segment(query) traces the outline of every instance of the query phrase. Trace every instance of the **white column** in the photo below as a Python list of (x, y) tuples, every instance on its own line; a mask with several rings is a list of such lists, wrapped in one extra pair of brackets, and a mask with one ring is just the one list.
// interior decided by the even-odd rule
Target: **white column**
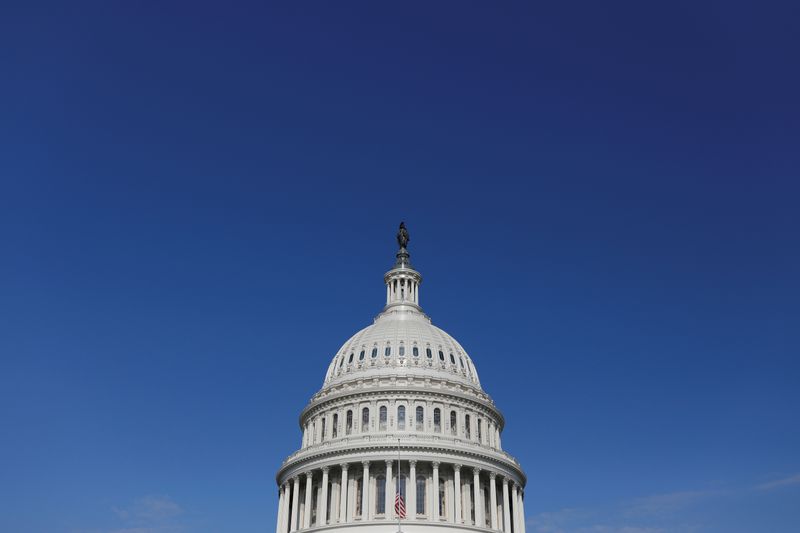
[(417, 512), (416, 505), (416, 461), (414, 460), (409, 461), (410, 466), (409, 471), (409, 483), (407, 491), (408, 499), (406, 503), (407, 515), (407, 519), (415, 521)]
[(440, 517), (439, 514), (439, 477), (438, 473), (439, 462), (432, 462), (433, 470), (433, 488), (432, 492), (433, 500), (432, 512), (431, 516), (434, 521), (438, 521)]
[(503, 489), (503, 515), (504, 529), (503, 529), (505, 533), (511, 533), (511, 521), (509, 499), (509, 493), (508, 478), (504, 476), (502, 485)]
[(497, 500), (495, 479), (497, 474), (491, 471), (489, 475), (490, 479), (490, 507), (491, 527), (494, 531), (498, 529), (497, 511)]
[(281, 527), (286, 504), (285, 499), (284, 488), (282, 485), (279, 489), (279, 507), (277, 515), (276, 529), (276, 533), (281, 533)]
[(363, 461), (362, 497), (361, 516), (362, 521), (368, 520), (370, 515), (369, 510), (369, 503), (370, 499), (369, 496), (370, 488), (369, 461)]
[(320, 511), (318, 511), (317, 522), (316, 526), (326, 525), (327, 521), (327, 505), (328, 485), (329, 467), (322, 467), (322, 482), (319, 506)]
[(476, 468), (473, 468), (473, 495), (472, 495), (475, 508), (475, 525), (478, 527), (484, 527), (483, 502), (480, 492), (480, 469)]
[(386, 299), (387, 306), (390, 302), (390, 285), (387, 283), (386, 287), (387, 291), (386, 295), (387, 301)]
[(512, 487), (512, 492), (511, 499), (513, 507), (513, 513), (512, 517), (513, 521), (513, 529), (514, 533), (520, 533), (520, 526), (519, 503), (519, 497), (518, 486), (515, 482)]
[(290, 531), (293, 532), (297, 530), (298, 526), (299, 494), (299, 489), (300, 483), (299, 476), (296, 476), (293, 480), (293, 494), (292, 503), (291, 518)]
[(392, 460), (386, 460), (386, 472), (385, 479), (386, 477), (385, 498), (385, 516), (387, 520), (393, 519), (394, 512), (393, 514), (395, 491), (395, 485), (392, 481)]
[(520, 489), (518, 501), (519, 503), (520, 529), (517, 533), (525, 533), (526, 530), (524, 506), (524, 495), (521, 487)]
[(453, 522), (458, 523), (463, 523), (462, 510), (462, 494), (460, 478), (460, 471), (461, 465), (458, 464), (453, 465), (454, 471), (454, 502), (455, 514)]
[(281, 489), (283, 500), (283, 508), (279, 518), (279, 525), (278, 527), (279, 533), (287, 533), (287, 531), (289, 520), (288, 521), (290, 502), (291, 494), (289, 485), (288, 481), (282, 485)]
[(339, 518), (338, 519), (339, 523), (343, 523), (348, 521), (347, 510), (347, 498), (348, 476), (348, 464), (342, 464), (341, 466), (342, 472), (341, 477)]
[(304, 510), (303, 523), (303, 527), (307, 529), (307, 528), (311, 527), (311, 506), (313, 486), (313, 471), (309, 471), (306, 475), (305, 505)]

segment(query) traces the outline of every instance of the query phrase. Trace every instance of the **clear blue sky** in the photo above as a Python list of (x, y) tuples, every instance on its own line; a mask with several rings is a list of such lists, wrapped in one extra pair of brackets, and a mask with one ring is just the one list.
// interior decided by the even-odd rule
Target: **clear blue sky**
[(408, 222), (413, 260), (425, 277), (421, 298), (426, 312), (465, 346), (508, 422), (503, 442), (529, 472), (526, 505), (529, 533), (790, 533), (800, 529), (800, 249), (799, 8), (763, 2), (386, 2), (188, 3), (99, 2), (4, 3), (0, 11), (0, 531), (11, 533), (242, 533), (273, 531), (277, 506), (274, 472), (301, 441), (296, 419), (342, 341), (371, 320), (383, 303), (382, 275), (392, 264), (397, 222)]

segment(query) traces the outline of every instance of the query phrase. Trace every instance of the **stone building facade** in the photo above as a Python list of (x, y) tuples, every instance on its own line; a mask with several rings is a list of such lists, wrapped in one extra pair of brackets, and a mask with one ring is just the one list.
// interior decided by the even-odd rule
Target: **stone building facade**
[[(386, 304), (373, 323), (348, 339), (330, 362), (323, 385), (301, 413), (302, 447), (283, 462), (276, 476), (279, 489), (277, 533), (291, 533), (301, 530), (337, 529), (337, 533), (396, 532), (399, 527), (412, 533), (425, 533), (445, 527), (461, 530), (492, 530), (507, 533), (525, 533), (523, 498), (526, 477), (519, 463), (501, 447), (504, 418), (487, 393), (483, 391), (472, 359), (455, 339), (432, 324), (419, 305), (419, 289), (423, 278), (411, 265), (405, 242), (398, 237), (401, 247), (394, 267), (385, 274)], [(399, 521), (395, 508), (397, 490), (402, 496), (406, 516)]]

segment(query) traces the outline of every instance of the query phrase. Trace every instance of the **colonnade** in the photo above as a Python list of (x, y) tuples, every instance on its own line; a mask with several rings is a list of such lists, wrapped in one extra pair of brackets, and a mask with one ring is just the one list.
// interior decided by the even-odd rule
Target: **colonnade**
[(395, 496), (398, 489), (405, 503), (407, 521), (428, 521), (477, 526), (505, 533), (525, 533), (523, 494), (522, 487), (510, 477), (480, 468), (451, 463), (412, 460), (399, 462), (399, 472), (397, 459), (356, 463), (344, 463), (338, 466), (312, 469), (297, 475), (281, 484), (279, 492), (279, 506), (276, 533), (287, 533), (328, 525), (374, 521), (395, 520)]

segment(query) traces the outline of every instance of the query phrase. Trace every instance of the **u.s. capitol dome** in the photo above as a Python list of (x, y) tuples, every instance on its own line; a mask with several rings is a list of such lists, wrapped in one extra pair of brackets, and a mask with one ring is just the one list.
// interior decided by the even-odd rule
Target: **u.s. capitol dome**
[(487, 393), (483, 391), (474, 362), (463, 347), (449, 334), (433, 325), (419, 304), (422, 276), (411, 265), (407, 249), (408, 233), (402, 223), (398, 236), (399, 249), (394, 266), (384, 276), (387, 303), (371, 324), (353, 335), (338, 349), (328, 368), (322, 388), (311, 399), (300, 415), (302, 447), (284, 461), (275, 477), (280, 491), (276, 533), (290, 533), (300, 530), (335, 530), (342, 533), (386, 532), (428, 533), (446, 528), (461, 530), (493, 530), (508, 533), (525, 533), (523, 497), (526, 477), (519, 463), (500, 446), (504, 418)]

